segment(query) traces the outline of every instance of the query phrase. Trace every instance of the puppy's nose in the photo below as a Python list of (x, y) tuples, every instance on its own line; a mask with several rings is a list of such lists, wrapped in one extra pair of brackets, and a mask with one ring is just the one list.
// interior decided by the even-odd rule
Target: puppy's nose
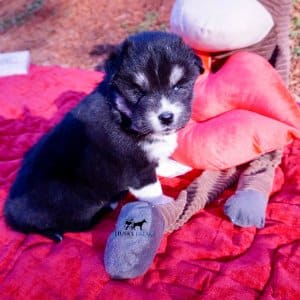
[(173, 122), (174, 116), (175, 115), (171, 112), (168, 111), (161, 113), (158, 117), (160, 121), (163, 125), (169, 125)]

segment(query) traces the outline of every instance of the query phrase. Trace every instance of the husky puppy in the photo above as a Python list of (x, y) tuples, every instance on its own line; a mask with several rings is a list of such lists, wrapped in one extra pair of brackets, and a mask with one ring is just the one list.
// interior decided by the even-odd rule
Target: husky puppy
[(34, 232), (42, 234), (56, 241), (62, 240), (63, 232), (88, 230), (96, 221), (103, 210), (128, 190), (138, 198), (147, 201), (163, 199), (162, 190), (157, 178), (155, 170), (160, 160), (169, 156), (176, 148), (176, 131), (184, 126), (190, 117), (194, 83), (198, 75), (203, 71), (201, 61), (184, 43), (179, 36), (164, 32), (144, 32), (127, 38), (108, 59), (105, 65), (106, 76), (96, 89), (64, 117), (62, 121), (40, 139), (27, 153), (5, 204), (4, 213), (7, 223), (14, 229), (25, 233)]

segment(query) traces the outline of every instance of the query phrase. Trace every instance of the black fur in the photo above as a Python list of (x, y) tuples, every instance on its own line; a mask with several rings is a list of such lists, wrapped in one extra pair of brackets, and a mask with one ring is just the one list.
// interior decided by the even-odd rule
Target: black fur
[[(183, 127), (190, 115), (190, 105), (194, 82), (202, 67), (201, 63), (179, 37), (170, 33), (152, 32), (129, 37), (108, 60), (106, 64), (106, 76), (103, 82), (74, 109), (65, 116), (63, 120), (33, 146), (24, 157), (23, 163), (10, 192), (4, 208), (5, 219), (13, 229), (27, 233), (37, 232), (60, 242), (63, 232), (86, 230), (96, 223), (99, 215), (121, 194), (130, 187), (137, 189), (156, 181), (155, 169), (157, 162), (148, 160), (146, 154), (139, 146), (139, 142), (152, 132), (150, 126), (138, 125), (145, 111), (155, 109), (159, 102), (159, 95), (163, 94), (182, 102), (186, 108), (186, 113), (171, 129)], [(180, 88), (175, 93), (173, 87), (168, 87), (166, 80), (173, 64), (183, 66), (185, 74), (180, 83)], [(150, 86), (144, 89), (133, 83), (132, 79), (136, 72), (144, 72), (150, 80)], [(117, 95), (122, 95), (132, 114), (130, 116), (117, 108), (115, 100)]]

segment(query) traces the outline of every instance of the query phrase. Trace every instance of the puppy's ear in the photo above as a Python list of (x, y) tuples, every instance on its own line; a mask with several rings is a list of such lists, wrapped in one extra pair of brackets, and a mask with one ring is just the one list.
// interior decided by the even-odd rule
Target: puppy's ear
[(205, 70), (203, 66), (202, 60), (201, 59), (198, 55), (194, 54), (194, 64), (198, 67), (200, 75), (201, 74), (203, 74)]
[(131, 43), (129, 40), (125, 40), (122, 44), (116, 47), (114, 51), (110, 54), (104, 65), (104, 69), (109, 80), (112, 80), (115, 75), (119, 70), (121, 66), (122, 62), (127, 55)]

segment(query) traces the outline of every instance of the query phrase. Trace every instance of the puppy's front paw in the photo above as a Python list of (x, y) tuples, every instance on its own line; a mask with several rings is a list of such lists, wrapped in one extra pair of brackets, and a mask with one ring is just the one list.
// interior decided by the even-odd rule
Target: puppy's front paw
[(228, 199), (225, 205), (224, 210), (225, 214), (229, 217), (234, 224), (243, 227), (247, 227), (254, 226), (258, 228), (264, 227), (265, 221), (265, 214), (267, 203), (267, 199), (260, 191), (250, 190), (242, 190), (238, 191), (232, 196)]
[(187, 166), (169, 158), (167, 159), (160, 160), (159, 164), (156, 170), (157, 175), (165, 177), (169, 177), (171, 178), (179, 176), (191, 171), (192, 169), (191, 167)]

